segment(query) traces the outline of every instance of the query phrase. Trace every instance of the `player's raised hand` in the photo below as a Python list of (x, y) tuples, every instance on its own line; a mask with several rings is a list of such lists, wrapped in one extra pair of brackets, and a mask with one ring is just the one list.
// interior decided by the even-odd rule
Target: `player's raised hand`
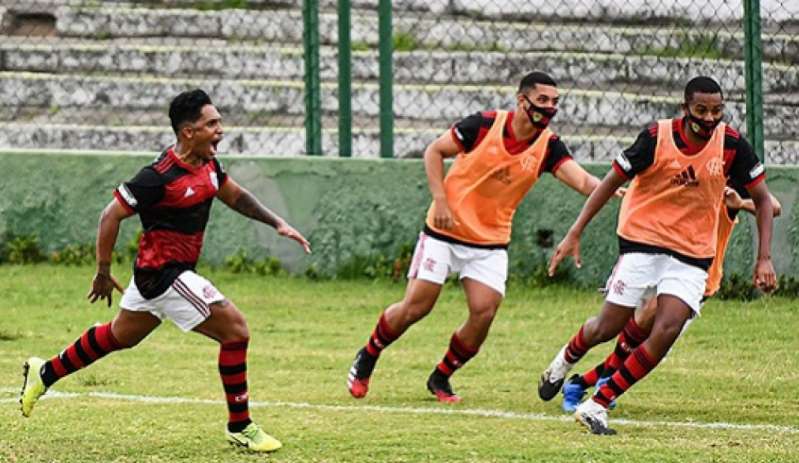
[(114, 289), (117, 289), (120, 293), (124, 293), (124, 290), (112, 275), (98, 272), (93, 279), (91, 288), (87, 296), (91, 303), (95, 302), (99, 299), (106, 299), (108, 307), (110, 307), (112, 303), (112, 294)]
[(580, 239), (579, 235), (575, 234), (570, 231), (564, 238), (558, 246), (549, 263), (548, 276), (553, 277), (558, 266), (567, 256), (573, 256), (576, 268), (581, 268), (580, 243)]
[(763, 259), (758, 259), (755, 270), (754, 277), (754, 285), (762, 291), (768, 293), (776, 289), (777, 283), (776, 273), (770, 258), (765, 258)]
[(450, 229), (455, 225), (455, 220), (446, 200), (447, 199), (438, 199), (434, 201), (433, 210), (433, 224), (435, 228), (442, 229)]
[(281, 235), (296, 241), (302, 246), (307, 254), (311, 253), (310, 243), (308, 241), (305, 237), (290, 225), (284, 221), (281, 221), (276, 228), (277, 233)]

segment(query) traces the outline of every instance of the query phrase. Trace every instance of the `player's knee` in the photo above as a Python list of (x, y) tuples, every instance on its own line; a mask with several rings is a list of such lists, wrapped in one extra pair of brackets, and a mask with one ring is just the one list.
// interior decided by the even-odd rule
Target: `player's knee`
[(494, 304), (490, 304), (475, 310), (472, 314), (472, 318), (482, 325), (490, 325), (493, 321), (496, 316), (498, 310), (498, 306)]
[(240, 310), (230, 301), (224, 301), (219, 307), (225, 318), (224, 329), (220, 337), (220, 342), (239, 342), (249, 340), (250, 334), (246, 320)]

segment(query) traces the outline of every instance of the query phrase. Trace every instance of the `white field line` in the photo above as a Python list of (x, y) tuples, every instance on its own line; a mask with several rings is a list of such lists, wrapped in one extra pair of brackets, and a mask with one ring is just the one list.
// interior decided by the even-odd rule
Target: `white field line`
[[(409, 407), (366, 405), (344, 405), (316, 404), (304, 402), (272, 401), (259, 402), (251, 401), (250, 408), (286, 408), (346, 412), (369, 412), (403, 414), (471, 416), (515, 420), (557, 422), (571, 422), (573, 418), (567, 415), (554, 416), (537, 413), (523, 413), (499, 410), (455, 408)], [(799, 433), (799, 427), (763, 424), (688, 421), (684, 422), (670, 421), (658, 421), (623, 419), (611, 419), (613, 425), (648, 427), (666, 427), (753, 431), (765, 431), (785, 433)], [(84, 397), (151, 404), (187, 404), (225, 406), (225, 401), (180, 397), (151, 396), (124, 394), (109, 392), (90, 392), (82, 393), (51, 391), (41, 399), (72, 399)], [(0, 388), (0, 395), (19, 394), (19, 388)], [(8, 398), (0, 398), (0, 404), (18, 402), (18, 396)]]

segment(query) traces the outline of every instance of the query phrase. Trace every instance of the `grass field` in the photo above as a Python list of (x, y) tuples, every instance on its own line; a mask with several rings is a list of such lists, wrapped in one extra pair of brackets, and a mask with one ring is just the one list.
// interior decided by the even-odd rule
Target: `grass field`
[[(247, 314), (252, 337), (249, 355), (249, 380), (254, 419), (284, 443), (284, 449), (271, 456), (251, 456), (227, 447), (222, 432), (226, 417), (220, 380), (216, 370), (217, 345), (196, 334), (183, 334), (168, 322), (134, 350), (118, 352), (57, 384), (28, 420), (21, 417), (16, 403), (23, 359), (32, 354), (48, 358), (62, 349), (91, 324), (108, 320), (115, 311), (84, 302), (93, 269), (49, 266), (0, 266), (0, 462), (31, 462), (312, 461), (471, 462), (540, 461), (557, 462), (799, 462), (799, 355), (799, 313), (796, 300), (768, 299), (747, 303), (712, 301), (662, 365), (623, 397), (611, 417), (619, 436), (591, 436), (560, 411), (558, 401), (543, 403), (536, 397), (535, 382), (542, 369), (584, 319), (595, 312), (601, 301), (598, 294), (565, 288), (532, 289), (513, 285), (481, 354), (452, 378), (454, 388), (465, 400), (455, 407), (436, 403), (425, 389), (425, 379), (445, 350), (450, 334), (465, 316), (464, 299), (457, 285), (447, 285), (436, 310), (383, 354), (367, 398), (357, 402), (345, 391), (346, 374), (355, 351), (363, 345), (383, 306), (401, 297), (404, 286), (388, 282), (348, 281), (315, 282), (287, 277), (269, 278), (210, 270), (206, 275)], [(593, 366), (613, 345), (597, 347), (577, 369)], [(127, 282), (128, 269), (115, 269), (119, 277)]]

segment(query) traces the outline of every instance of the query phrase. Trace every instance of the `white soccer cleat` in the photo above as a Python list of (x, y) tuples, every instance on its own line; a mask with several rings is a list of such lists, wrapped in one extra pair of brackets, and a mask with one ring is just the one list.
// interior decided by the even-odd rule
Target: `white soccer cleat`
[(566, 376), (575, 364), (570, 363), (565, 360), (565, 356), (566, 346), (564, 346), (552, 361), (548, 368), (544, 371), (539, 380), (538, 389), (539, 396), (543, 401), (548, 401), (555, 397), (561, 389)]
[(591, 433), (597, 435), (612, 435), (617, 434), (615, 430), (610, 428), (608, 424), (608, 413), (607, 409), (590, 398), (578, 406), (574, 415), (576, 420), (581, 424), (588, 428)]

